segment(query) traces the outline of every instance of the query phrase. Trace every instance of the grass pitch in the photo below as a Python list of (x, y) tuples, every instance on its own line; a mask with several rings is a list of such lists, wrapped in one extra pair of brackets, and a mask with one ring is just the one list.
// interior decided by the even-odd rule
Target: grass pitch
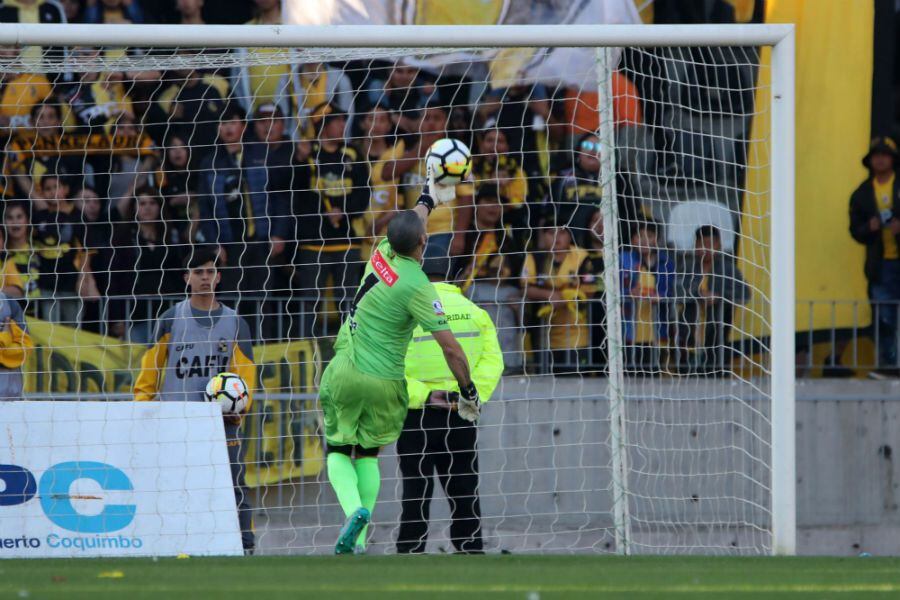
[(900, 558), (750, 558), (555, 556), (395, 556), (347, 557), (262, 557), (247, 558), (0, 560), (0, 598), (135, 599), (143, 598), (260, 600), (271, 598), (308, 598), (315, 600), (374, 598), (467, 598), (515, 598), (525, 600), (543, 600), (563, 598), (612, 598), (645, 599), (695, 598), (724, 600), (734, 598), (900, 598)]

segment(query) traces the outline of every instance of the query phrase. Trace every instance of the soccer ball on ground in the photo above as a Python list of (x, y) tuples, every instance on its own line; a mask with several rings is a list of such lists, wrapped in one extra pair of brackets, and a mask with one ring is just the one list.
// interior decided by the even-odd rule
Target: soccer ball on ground
[(243, 379), (235, 373), (223, 372), (212, 377), (207, 384), (205, 391), (205, 399), (210, 402), (218, 402), (222, 409), (223, 414), (239, 414), (245, 411), (249, 402), (248, 388)]
[(434, 184), (448, 186), (457, 184), (464, 180), (469, 175), (472, 165), (471, 153), (469, 149), (463, 142), (450, 138), (443, 138), (433, 143), (428, 150), (426, 157), (426, 166), (431, 168), (434, 175)]

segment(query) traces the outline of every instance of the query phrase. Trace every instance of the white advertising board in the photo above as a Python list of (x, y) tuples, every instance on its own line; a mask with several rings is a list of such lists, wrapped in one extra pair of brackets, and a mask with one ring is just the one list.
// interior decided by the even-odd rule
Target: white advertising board
[(186, 402), (0, 402), (0, 558), (192, 555), (241, 555), (242, 548), (221, 412), (217, 404)]

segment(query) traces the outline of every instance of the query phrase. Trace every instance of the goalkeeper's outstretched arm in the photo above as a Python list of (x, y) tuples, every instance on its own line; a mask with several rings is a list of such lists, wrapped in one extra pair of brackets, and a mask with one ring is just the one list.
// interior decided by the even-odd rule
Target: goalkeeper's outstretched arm
[(440, 346), (443, 352), (444, 357), (451, 372), (457, 380), (461, 390), (472, 383), (469, 362), (462, 348), (450, 329), (447, 330), (437, 331), (431, 332), (434, 338)]
[(468, 360), (463, 350), (450, 329), (431, 332), (434, 338), (441, 347), (446, 361), (459, 386), (461, 399), (459, 409), (460, 416), (469, 421), (474, 422), (478, 418), (480, 403), (479, 394), (472, 380)]

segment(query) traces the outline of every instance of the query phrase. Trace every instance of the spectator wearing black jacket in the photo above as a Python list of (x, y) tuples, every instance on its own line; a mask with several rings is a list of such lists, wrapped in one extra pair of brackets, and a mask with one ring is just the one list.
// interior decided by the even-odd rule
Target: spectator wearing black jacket
[(751, 296), (751, 291), (735, 262), (735, 257), (723, 249), (720, 230), (709, 224), (696, 229), (693, 267), (685, 272), (683, 286), (684, 302), (682, 314), (682, 331), (679, 337), (692, 359), (685, 362), (690, 371), (705, 375), (727, 375), (733, 362), (734, 352), (730, 335), (736, 308), (747, 303)]
[(858, 242), (866, 246), (865, 273), (869, 284), (868, 291), (873, 310), (873, 323), (877, 324), (878, 365), (880, 369), (872, 373), (872, 377), (894, 376), (898, 373), (896, 334), (898, 318), (897, 314), (900, 297), (900, 184), (896, 175), (898, 152), (895, 141), (887, 137), (877, 137), (872, 140), (869, 151), (863, 159), (863, 163), (870, 171), (869, 177), (858, 186), (851, 196), (849, 210), (851, 235)]
[(162, 214), (163, 200), (152, 188), (143, 188), (137, 191), (133, 202), (134, 220), (128, 220), (117, 223), (113, 235), (114, 252), (110, 269), (112, 273), (110, 289), (115, 300), (110, 303), (110, 329), (113, 334), (124, 338), (134, 343), (146, 343), (150, 341), (157, 318), (164, 308), (163, 298), (183, 293), (185, 285), (177, 275), (181, 272), (182, 257), (182, 247), (175, 242), (172, 229), (167, 226)]
[(288, 214), (290, 201), (290, 181), (293, 144), (285, 135), (285, 117), (275, 104), (262, 104), (253, 114), (251, 135), (244, 144), (242, 165), (247, 183), (247, 190), (255, 223), (255, 252), (261, 267), (254, 273), (244, 274), (260, 282), (260, 288), (269, 291), (285, 290), (289, 284), (283, 274), (286, 251), (286, 242), (291, 236)]
[(237, 291), (258, 292), (261, 284), (244, 275), (244, 269), (257, 267), (261, 264), (256, 241), (256, 230), (257, 222), (250, 199), (243, 141), (246, 115), (241, 107), (235, 103), (230, 103), (223, 109), (218, 128), (218, 143), (207, 151), (201, 162), (198, 184), (198, 208), (200, 220), (198, 238), (202, 243), (219, 245), (224, 251), (225, 265), (219, 290), (225, 293), (233, 293)]
[[(347, 116), (334, 105), (326, 104), (316, 108), (311, 115), (317, 131), (317, 141), (313, 143), (309, 155), (305, 157), (300, 143), (294, 157), (292, 212), (296, 219), (296, 237), (298, 244), (296, 277), (295, 286), (301, 290), (301, 295), (309, 299), (305, 308), (317, 313), (323, 298), (322, 291), (327, 288), (330, 280), (333, 300), (341, 312), (349, 299), (352, 289), (358, 284), (361, 272), (360, 240), (353, 228), (354, 219), (362, 218), (369, 204), (369, 171), (367, 162), (359, 158), (355, 150), (344, 143), (344, 132)], [(299, 182), (310, 182), (307, 187), (298, 187)], [(313, 332), (307, 327), (306, 334)]]

